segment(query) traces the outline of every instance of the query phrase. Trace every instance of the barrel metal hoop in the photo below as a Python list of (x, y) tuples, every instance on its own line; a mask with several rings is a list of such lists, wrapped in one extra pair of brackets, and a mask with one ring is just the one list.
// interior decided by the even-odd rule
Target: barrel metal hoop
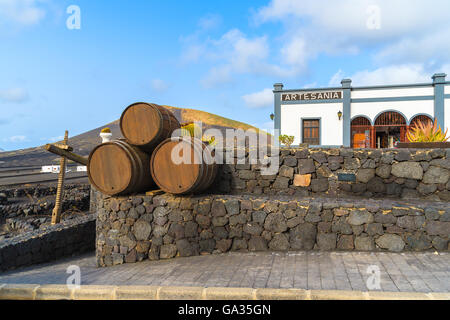
[(131, 155), (130, 149), (132, 150), (132, 148), (130, 148), (126, 142), (119, 140), (117, 140), (118, 143), (116, 144), (121, 146), (122, 150), (124, 150), (131, 164), (131, 175), (129, 183), (128, 181), (128, 186), (116, 194), (124, 194), (129, 191), (128, 190), (134, 186), (136, 179), (135, 175), (135, 170), (133, 170), (134, 163), (132, 153)]
[(139, 186), (143, 185), (143, 184), (145, 177), (143, 173), (144, 173), (144, 167), (142, 162), (142, 158), (141, 158), (135, 148), (126, 148), (130, 150), (129, 151), (134, 157), (136, 164), (138, 167), (136, 171), (136, 178), (134, 186)]

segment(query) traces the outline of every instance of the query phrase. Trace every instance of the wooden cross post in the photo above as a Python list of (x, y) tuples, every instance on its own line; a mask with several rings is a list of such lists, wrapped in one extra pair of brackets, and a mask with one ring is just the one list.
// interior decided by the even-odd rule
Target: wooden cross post
[[(64, 183), (66, 164), (66, 158), (65, 156), (61, 156), (60, 163), (60, 168), (58, 176), (57, 191), (55, 203), (55, 206), (52, 212), (52, 219), (51, 223), (56, 224), (60, 222), (61, 215), (62, 203)], [(66, 129), (62, 147), (67, 147), (68, 145), (68, 132)]]

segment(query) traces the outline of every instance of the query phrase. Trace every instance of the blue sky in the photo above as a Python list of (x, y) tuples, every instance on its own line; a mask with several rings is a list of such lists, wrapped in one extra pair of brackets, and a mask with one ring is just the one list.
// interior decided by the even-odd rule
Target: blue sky
[[(265, 128), (272, 126), (269, 116), (273, 108), (272, 85), (280, 81), (288, 88), (338, 86), (343, 78), (352, 78), (355, 86), (378, 84), (428, 82), (434, 72), (450, 72), (450, 2), (446, 0), (423, 1), (419, 0), (336, 0), (197, 1), (179, 0), (175, 1), (25, 0), (0, 0), (0, 149), (11, 150), (36, 146), (59, 139), (67, 128), (71, 137), (119, 118), (123, 109), (132, 102), (145, 101), (203, 110)], [(66, 11), (71, 4), (80, 7), (81, 29), (68, 29), (66, 22), (72, 15)]]

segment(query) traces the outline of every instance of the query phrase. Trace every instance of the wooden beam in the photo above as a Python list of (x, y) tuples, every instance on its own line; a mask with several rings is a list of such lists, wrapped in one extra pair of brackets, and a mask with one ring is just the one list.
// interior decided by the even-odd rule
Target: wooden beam
[(61, 149), (68, 151), (73, 151), (73, 148), (67, 145), (57, 144), (56, 143), (53, 145)]
[(146, 195), (154, 196), (164, 194), (165, 192), (163, 190), (159, 189), (155, 190), (154, 190), (146, 192)]
[(83, 165), (87, 166), (88, 162), (88, 158), (78, 155), (69, 151), (67, 151), (52, 144), (48, 144), (44, 146), (44, 149), (50, 152), (61, 156), (74, 161)]

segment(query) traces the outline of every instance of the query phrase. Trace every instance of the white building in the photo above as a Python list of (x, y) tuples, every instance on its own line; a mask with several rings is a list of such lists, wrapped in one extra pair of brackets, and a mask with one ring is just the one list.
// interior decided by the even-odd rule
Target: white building
[(394, 85), (363, 87), (352, 87), (350, 78), (342, 80), (342, 87), (292, 90), (283, 90), (283, 84), (278, 83), (274, 85), (274, 115), (275, 129), (279, 129), (281, 134), (295, 136), (294, 145), (308, 143), (313, 146), (380, 147), (388, 147), (397, 141), (406, 142), (406, 131), (418, 120), (436, 120), (444, 131), (450, 127), (450, 82), (446, 82), (446, 74), (434, 74), (432, 83), (404, 85)]
[(49, 165), (47, 166), (42, 166), (41, 171), (41, 173), (59, 173), (60, 167), (59, 165)]
[[(40, 172), (43, 173), (59, 173), (60, 171), (60, 165), (49, 165), (47, 166), (42, 166)], [(78, 172), (83, 171), (87, 171), (86, 166), (78, 166), (77, 169)], [(66, 173), (71, 172), (72, 170), (66, 167)]]

